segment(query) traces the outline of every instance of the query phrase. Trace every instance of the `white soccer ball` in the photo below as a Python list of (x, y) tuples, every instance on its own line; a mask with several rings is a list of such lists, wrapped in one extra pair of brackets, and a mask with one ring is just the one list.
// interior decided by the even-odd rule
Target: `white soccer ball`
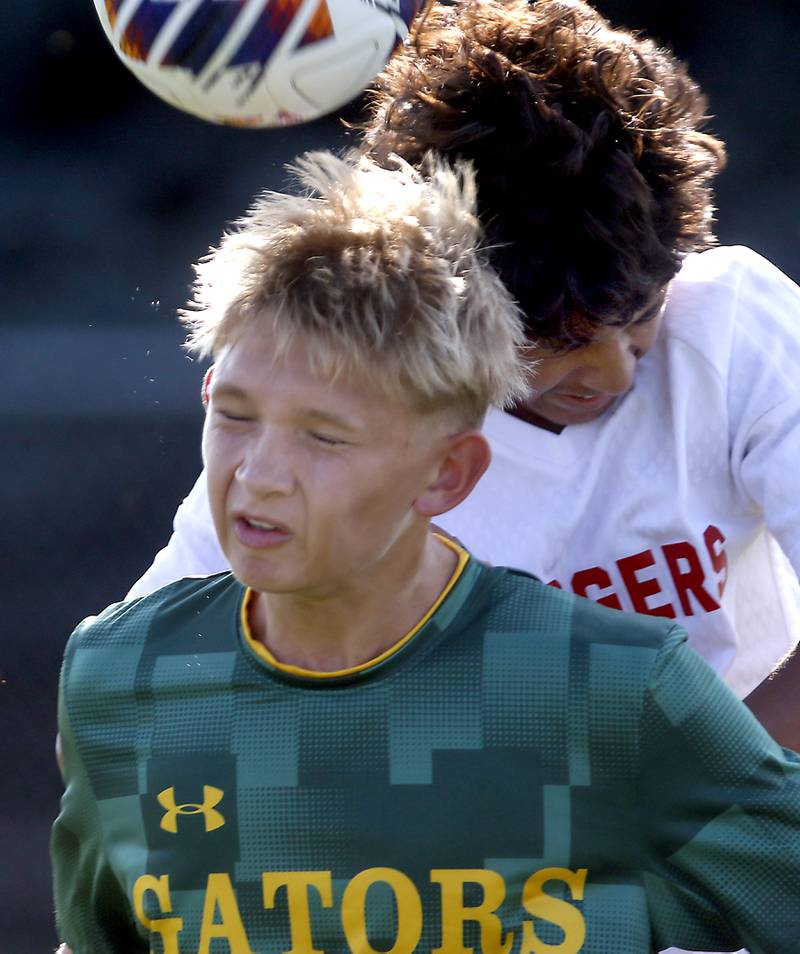
[(361, 93), (380, 71), (396, 46), (406, 38), (410, 23), (418, 11), (420, 0), (94, 0), (100, 21), (118, 56), (143, 84), (173, 106), (215, 123), (257, 127), (276, 126), (309, 121), (339, 108)]

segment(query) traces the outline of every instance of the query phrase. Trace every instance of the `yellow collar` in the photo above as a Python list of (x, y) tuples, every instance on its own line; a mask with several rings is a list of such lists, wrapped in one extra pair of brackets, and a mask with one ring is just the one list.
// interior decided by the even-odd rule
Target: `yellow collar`
[(259, 658), (278, 671), (295, 676), (322, 680), (345, 677), (362, 672), (383, 662), (396, 653), (416, 635), (435, 613), (459, 579), (469, 559), (469, 553), (455, 541), (436, 532), (436, 538), (456, 553), (458, 557), (457, 565), (451, 577), (433, 604), (413, 628), (387, 649), (377, 656), (353, 667), (327, 672), (306, 669), (298, 666), (282, 663), (259, 641), (253, 636), (249, 619), (250, 606), (257, 593), (248, 587), (241, 605), (240, 618), (242, 630), (247, 644)]

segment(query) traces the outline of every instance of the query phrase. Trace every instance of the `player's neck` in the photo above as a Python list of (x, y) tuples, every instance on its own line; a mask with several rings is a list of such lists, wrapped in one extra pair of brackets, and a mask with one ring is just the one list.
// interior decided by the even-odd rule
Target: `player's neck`
[(278, 662), (316, 672), (332, 672), (352, 668), (375, 658), (393, 646), (415, 627), (431, 608), (450, 581), (458, 563), (457, 554), (429, 532), (344, 588), (340, 586), (335, 594), (311, 597), (280, 594), (261, 594), (252, 600), (249, 620), (253, 637), (264, 645)]

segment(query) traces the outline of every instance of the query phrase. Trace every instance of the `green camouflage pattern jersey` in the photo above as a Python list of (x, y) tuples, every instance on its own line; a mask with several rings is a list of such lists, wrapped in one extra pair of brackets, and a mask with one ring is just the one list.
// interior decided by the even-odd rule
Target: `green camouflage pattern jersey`
[(665, 619), (624, 614), (544, 585), (531, 577), (469, 560), (442, 604), (411, 638), (363, 669), (320, 679), (280, 670), (261, 657), (246, 634), (245, 589), (229, 574), (181, 581), (140, 600), (116, 605), (79, 626), (69, 643), (62, 675), (60, 713), (67, 785), (52, 837), (59, 934), (77, 954), (253, 954), (371, 952), (442, 954), (634, 954), (673, 945), (692, 949), (800, 952), (800, 758), (779, 748), (686, 643), (683, 631)]

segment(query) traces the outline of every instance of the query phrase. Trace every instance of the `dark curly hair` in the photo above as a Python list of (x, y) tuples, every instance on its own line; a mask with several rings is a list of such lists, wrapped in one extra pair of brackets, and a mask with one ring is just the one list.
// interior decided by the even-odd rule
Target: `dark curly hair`
[(706, 100), (675, 56), (635, 33), (613, 29), (599, 13), (581, 0), (458, 0), (452, 5), (434, 4), (420, 22), (406, 47), (397, 53), (378, 80), (364, 132), (364, 147), (379, 159), (394, 152), (415, 163), (429, 150), (472, 160), (477, 174), (480, 214), (492, 251), (494, 266), (524, 310), (529, 335), (556, 347), (571, 347), (589, 341), (598, 327), (626, 323), (651, 305), (660, 290), (675, 275), (685, 254), (713, 245), (711, 181), (726, 161), (722, 141), (700, 130), (706, 120)]

